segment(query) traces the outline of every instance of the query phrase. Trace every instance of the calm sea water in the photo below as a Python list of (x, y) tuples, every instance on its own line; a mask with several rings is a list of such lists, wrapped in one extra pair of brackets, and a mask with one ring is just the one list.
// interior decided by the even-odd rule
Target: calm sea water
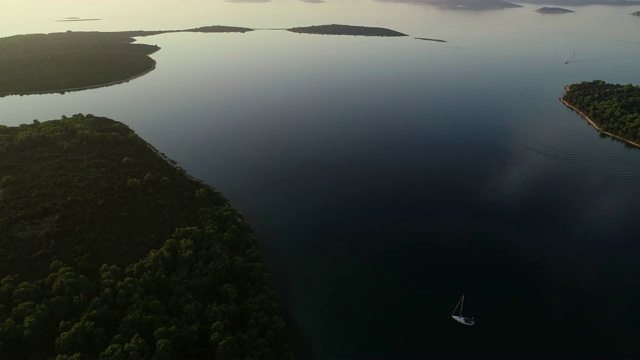
[[(640, 291), (640, 229), (635, 218), (640, 211), (640, 151), (603, 137), (557, 100), (566, 84), (590, 79), (639, 84), (640, 20), (627, 14), (638, 9), (594, 6), (575, 8), (575, 14), (545, 15), (532, 12), (536, 7), (480, 12), (442, 10), (431, 7), (360, 1), (312, 4), (296, 1), (267, 3), (181, 2), (179, 8), (167, 1), (104, 2), (68, 1), (46, 11), (28, 11), (19, 4), (46, 6), (46, 0), (14, 1), (0, 18), (0, 34), (80, 30), (166, 29), (218, 24), (268, 28), (334, 23), (388, 27), (414, 36), (446, 39), (446, 44), (403, 38), (371, 38), (300, 35), (279, 31), (262, 31), (244, 34), (168, 34), (138, 39), (159, 46), (156, 70), (130, 83), (75, 93), (1, 98), (0, 123), (9, 125), (87, 112), (123, 121), (188, 171), (218, 188), (245, 214), (259, 236), (280, 293), (301, 343), (300, 354), (323, 358), (566, 355), (639, 355), (640, 317), (635, 309)], [(476, 327), (464, 327), (448, 317), (462, 294), (466, 295), (464, 314), (476, 318)], [(54, 20), (72, 16), (104, 19), (91, 22), (61, 23)], [(158, 11), (139, 18), (147, 9)]]

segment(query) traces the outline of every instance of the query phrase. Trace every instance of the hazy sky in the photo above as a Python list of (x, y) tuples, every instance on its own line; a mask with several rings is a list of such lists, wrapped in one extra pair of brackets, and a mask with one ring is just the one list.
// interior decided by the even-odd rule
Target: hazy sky
[[(215, 0), (134, 0), (67, 0), (61, 1), (33, 0), (4, 0), (0, 14), (0, 34), (5, 35), (42, 29), (42, 31), (63, 31), (67, 29), (143, 29), (147, 30), (214, 25), (228, 25), (274, 27), (309, 25), (322, 18), (328, 21), (343, 22), (362, 16), (364, 11), (369, 19), (383, 18), (385, 14), (380, 8), (386, 7), (371, 1), (341, 1), (334, 3), (318, 3), (295, 0), (281, 0), (263, 3), (249, 2), (238, 3)], [(103, 19), (92, 23), (53, 23), (66, 17), (95, 18)], [(374, 6), (363, 7), (364, 2)]]

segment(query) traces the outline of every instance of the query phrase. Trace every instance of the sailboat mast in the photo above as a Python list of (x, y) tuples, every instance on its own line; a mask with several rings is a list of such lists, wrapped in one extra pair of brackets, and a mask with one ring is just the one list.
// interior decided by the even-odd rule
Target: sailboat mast
[(464, 303), (464, 294), (461, 299), (460, 315), (461, 317), (462, 315), (462, 311)]
[(454, 309), (451, 314), (452, 316), (456, 313), (455, 312), (463, 299), (464, 295), (459, 301)]

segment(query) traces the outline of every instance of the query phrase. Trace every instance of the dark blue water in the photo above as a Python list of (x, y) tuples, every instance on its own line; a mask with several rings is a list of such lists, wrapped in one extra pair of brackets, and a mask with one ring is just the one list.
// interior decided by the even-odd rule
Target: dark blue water
[[(415, 98), (389, 114), (374, 105), (347, 120), (322, 113), (307, 126), (295, 137), (299, 143), (283, 152), (277, 165), (262, 157), (270, 181), (258, 181), (257, 198), (248, 199), (258, 211), (248, 213), (266, 239), (274, 239), (283, 278), (289, 287), (289, 301), (301, 324), (308, 325), (317, 357), (422, 357), (426, 355), (592, 355), (633, 354), (639, 329), (633, 309), (637, 292), (639, 233), (635, 220), (639, 202), (637, 166), (638, 151), (599, 137), (578, 118), (565, 117), (580, 129), (589, 131), (592, 145), (616, 147), (616, 154), (598, 164), (598, 154), (565, 153), (564, 146), (581, 146), (580, 141), (565, 137), (558, 142), (513, 138), (496, 124), (508, 120), (493, 103), (467, 105), (465, 99), (450, 105), (458, 109), (452, 118), (444, 114), (434, 122)], [(462, 292), (467, 296), (466, 313), (475, 317), (478, 325), (467, 329), (447, 318)], [(451, 124), (463, 121), (462, 129)], [(494, 125), (477, 124), (484, 119)]]
[[(161, 45), (157, 70), (129, 84), (64, 95), (1, 98), (0, 121), (7, 124), (82, 112), (113, 117), (124, 122), (191, 173), (220, 189), (245, 215), (258, 234), (301, 354), (321, 358), (416, 358), (450, 356), (636, 356), (640, 328), (636, 305), (640, 290), (640, 231), (636, 219), (640, 209), (640, 151), (603, 137), (557, 100), (567, 83), (596, 79), (622, 83), (640, 83), (637, 67), (640, 49), (628, 17), (615, 22), (617, 8), (590, 8), (572, 18), (545, 18), (526, 9), (509, 18), (505, 12), (461, 13), (442, 11), (439, 29), (395, 19), (396, 28), (423, 29), (418, 35), (439, 34), (451, 42), (443, 44), (404, 39), (373, 39), (298, 35), (274, 32), (233, 35), (171, 34), (149, 38), (149, 43)], [(475, 317), (475, 327), (462, 326), (449, 317), (460, 296), (465, 293), (464, 315)], [(595, 21), (607, 21), (608, 27), (589, 26)], [(563, 64), (576, 50), (576, 63)]]

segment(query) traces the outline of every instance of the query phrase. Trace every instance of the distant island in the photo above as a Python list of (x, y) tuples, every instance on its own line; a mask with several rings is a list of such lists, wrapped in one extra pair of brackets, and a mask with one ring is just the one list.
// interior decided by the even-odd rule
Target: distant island
[(304, 27), (297, 27), (286, 29), (291, 32), (305, 34), (339, 35), (368, 36), (391, 37), (401, 37), (409, 35), (385, 28), (374, 27), (356, 26), (332, 24), (330, 25), (323, 25)]
[(455, 9), (467, 9), (471, 10), (475, 9), (479, 10), (488, 9), (508, 8), (521, 7), (518, 3), (524, 3), (545, 5), (568, 6), (597, 5), (628, 6), (640, 6), (640, 0), (517, 0), (515, 3), (501, 0), (379, 0), (384, 1), (399, 3), (419, 4), (430, 5)]
[(381, 0), (383, 1), (405, 3), (421, 4), (456, 9), (465, 9), (474, 10), (508, 8), (512, 8), (521, 7), (521, 5), (501, 0)]
[(633, 13), (630, 15), (639, 16), (640, 16), (640, 11), (637, 11)]
[(447, 42), (447, 41), (440, 39), (427, 38), (421, 37), (414, 37), (414, 39), (426, 41), (441, 42), (443, 43)]
[(57, 20), (57, 22), (73, 22), (92, 21), (98, 21), (103, 19), (95, 18), (86, 18), (72, 17), (68, 17), (60, 20)]
[(517, 2), (523, 3), (538, 4), (545, 5), (568, 6), (598, 5), (625, 6), (640, 6), (640, 0), (521, 0)]
[(0, 358), (19, 359), (132, 359), (136, 358), (293, 359), (283, 319), (253, 233), (241, 216), (219, 192), (192, 177), (121, 123), (92, 115), (77, 114), (57, 120), (31, 123), (14, 127), (0, 126), (0, 267)]
[(566, 105), (580, 114), (595, 128), (603, 134), (623, 141), (633, 146), (640, 147), (640, 86), (613, 84), (608, 84), (601, 80), (568, 85), (564, 94), (560, 100)]
[(562, 8), (554, 7), (543, 7), (536, 10), (534, 11), (541, 13), (559, 14), (562, 13), (573, 13), (574, 11)]

